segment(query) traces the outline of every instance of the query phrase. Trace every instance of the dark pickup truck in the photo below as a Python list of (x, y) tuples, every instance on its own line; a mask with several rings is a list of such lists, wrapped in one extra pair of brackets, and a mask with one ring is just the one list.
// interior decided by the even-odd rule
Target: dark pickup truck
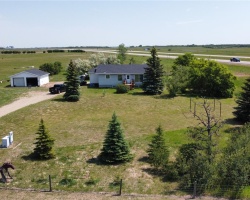
[(66, 90), (66, 86), (63, 84), (55, 84), (54, 86), (49, 88), (49, 92), (53, 94), (58, 94), (62, 92), (65, 92)]

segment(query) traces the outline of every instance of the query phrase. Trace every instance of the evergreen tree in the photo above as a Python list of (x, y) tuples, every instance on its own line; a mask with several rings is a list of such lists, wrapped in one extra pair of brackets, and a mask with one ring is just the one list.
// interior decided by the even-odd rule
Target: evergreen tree
[(156, 134), (153, 138), (150, 144), (149, 145), (149, 149), (147, 150), (150, 164), (154, 167), (157, 168), (163, 168), (168, 162), (169, 155), (169, 151), (165, 143), (165, 141), (163, 135), (163, 131), (161, 126), (159, 126), (156, 130)]
[(39, 126), (38, 132), (36, 134), (39, 136), (36, 138), (36, 142), (34, 143), (36, 146), (34, 149), (34, 157), (38, 159), (50, 159), (55, 157), (54, 153), (53, 152), (54, 139), (51, 138), (48, 132), (48, 131), (45, 126), (44, 123), (43, 119), (41, 119)]
[(120, 124), (115, 113), (113, 113), (112, 119), (109, 123), (108, 129), (105, 138), (104, 142), (103, 147), (99, 156), (99, 159), (103, 162), (109, 164), (115, 164), (129, 161), (132, 159), (132, 155), (130, 154), (130, 150), (128, 145), (124, 138), (122, 128), (121, 130)]
[(153, 47), (151, 51), (151, 57), (147, 60), (147, 64), (148, 66), (145, 70), (142, 87), (145, 93), (153, 95), (157, 94), (161, 94), (163, 91), (164, 86), (163, 81), (163, 75), (164, 71), (163, 70), (163, 66), (161, 65), (159, 57), (157, 55), (156, 49)]
[(64, 95), (64, 99), (68, 101), (78, 101), (79, 99), (80, 94), (78, 90), (80, 82), (79, 78), (78, 77), (78, 73), (77, 68), (75, 63), (71, 60), (69, 65), (67, 71), (66, 91)]
[(244, 84), (244, 87), (243, 85), (242, 90), (243, 90), (240, 95), (236, 101), (236, 102), (238, 105), (235, 109), (237, 110), (233, 112), (233, 113), (239, 121), (244, 122), (250, 122), (250, 78), (248, 78)]

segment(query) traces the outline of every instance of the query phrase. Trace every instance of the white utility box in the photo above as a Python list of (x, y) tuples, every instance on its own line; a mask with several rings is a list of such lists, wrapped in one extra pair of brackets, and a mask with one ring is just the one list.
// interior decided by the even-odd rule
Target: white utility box
[(9, 136), (6, 136), (2, 138), (2, 147), (7, 148), (8, 148), (9, 144), (10, 146), (9, 140)]
[(9, 132), (9, 144), (11, 145), (13, 142), (13, 131)]

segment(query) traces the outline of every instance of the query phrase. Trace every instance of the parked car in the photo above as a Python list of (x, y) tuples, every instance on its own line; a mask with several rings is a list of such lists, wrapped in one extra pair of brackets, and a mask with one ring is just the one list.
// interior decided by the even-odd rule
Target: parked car
[(230, 61), (233, 62), (240, 62), (240, 59), (238, 58), (231, 58)]
[(55, 84), (54, 86), (49, 88), (49, 92), (53, 94), (58, 94), (62, 92), (65, 92), (66, 90), (66, 85), (64, 84)]

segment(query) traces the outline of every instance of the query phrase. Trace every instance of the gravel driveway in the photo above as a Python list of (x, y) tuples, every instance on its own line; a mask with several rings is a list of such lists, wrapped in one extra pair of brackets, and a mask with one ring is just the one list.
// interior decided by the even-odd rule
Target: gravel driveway
[(49, 99), (50, 99), (56, 96), (57, 95), (53, 95), (47, 92), (35, 91), (31, 91), (33, 92), (29, 92), (26, 96), (22, 97), (21, 97), (17, 100), (7, 105), (0, 107), (0, 117), (1, 117), (17, 110), (30, 105), (33, 104)]

